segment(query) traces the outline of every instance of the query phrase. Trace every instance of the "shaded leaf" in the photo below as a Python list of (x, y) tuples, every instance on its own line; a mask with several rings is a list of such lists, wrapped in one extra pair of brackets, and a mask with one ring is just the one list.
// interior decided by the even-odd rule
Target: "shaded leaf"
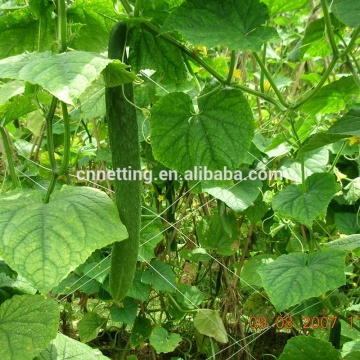
[(87, 312), (80, 320), (77, 325), (77, 327), (81, 341), (84, 342), (88, 342), (96, 338), (101, 327), (103, 327), (105, 322), (97, 313), (93, 312)]
[(265, 4), (261, 3), (257, 0), (240, 1), (234, 0), (223, 1), (219, 0), (188, 0), (183, 3), (174, 11), (170, 15), (166, 20), (161, 31), (163, 33), (175, 30), (179, 31), (186, 39), (195, 45), (203, 45), (210, 48), (219, 45), (224, 45), (232, 49), (259, 51), (262, 44), (266, 41), (277, 35), (276, 29), (270, 27), (262, 26), (269, 18), (268, 9)]

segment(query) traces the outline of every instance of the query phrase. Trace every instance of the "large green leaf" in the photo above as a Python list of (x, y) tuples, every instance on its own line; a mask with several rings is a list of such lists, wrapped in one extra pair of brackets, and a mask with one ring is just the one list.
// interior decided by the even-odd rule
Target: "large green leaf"
[(126, 70), (127, 66), (121, 63), (117, 60), (111, 60), (103, 56), (93, 53), (81, 51), (72, 51), (60, 54), (52, 54), (51, 52), (39, 53), (26, 53), (0, 60), (0, 78), (7, 78), (27, 81), (31, 83), (40, 85), (50, 93), (66, 103), (74, 105), (80, 96), (100, 74), (107, 67), (109, 68), (104, 71), (105, 78), (117, 79), (111, 81), (110, 85), (114, 86), (133, 81), (136, 78), (134, 74)]
[(294, 219), (304, 224), (309, 227), (311, 227), (313, 222), (318, 215), (325, 211), (329, 203), (336, 192), (334, 176), (328, 173), (315, 173), (308, 177), (305, 182), (306, 184), (306, 192), (303, 191), (302, 185), (291, 185), (276, 194), (273, 199), (272, 204), (273, 210), (282, 216)]
[(211, 170), (221, 170), (225, 167), (230, 170), (234, 170), (241, 162), (243, 157), (250, 147), (254, 131), (254, 125), (252, 113), (248, 103), (240, 90), (224, 88), (218, 91), (206, 94), (198, 99), (198, 111), (195, 111), (191, 98), (187, 94), (181, 93), (170, 93), (159, 100), (151, 110), (151, 139), (154, 157), (168, 167), (183, 172), (187, 170), (193, 171), (195, 166), (205, 166)]
[(320, 251), (308, 254), (304, 253), (292, 253), (280, 256), (272, 262), (261, 267), (258, 271), (262, 279), (263, 285), (277, 311), (281, 311), (312, 297), (320, 296), (326, 292), (340, 287), (346, 283), (345, 270), (345, 255), (343, 251), (330, 250), (328, 251)]
[(29, 0), (29, 7), (10, 12), (6, 15), (0, 16), (0, 59), (11, 56), (20, 54), (26, 51), (43, 51), (50, 50), (54, 44), (56, 37), (55, 27), (56, 21), (53, 15), (54, 6), (53, 2), (44, 0)]
[(102, 360), (110, 360), (102, 354), (100, 350), (94, 349), (85, 344), (79, 342), (60, 333), (58, 333), (55, 339), (48, 345), (46, 349), (42, 351), (38, 358), (40, 360)]
[(60, 313), (57, 303), (52, 299), (46, 299), (39, 295), (16, 295), (2, 304), (0, 308), (0, 341), (1, 355), (2, 359), (11, 360), (31, 360), (41, 352), (56, 336), (58, 328), (58, 321)]
[(360, 19), (359, 15), (360, 11), (360, 2), (357, 0), (327, 0), (329, 4), (332, 11), (338, 19), (347, 25), (355, 28), (360, 25)]
[(196, 315), (194, 319), (194, 326), (199, 333), (213, 338), (221, 343), (226, 343), (228, 340), (228, 336), (226, 331), (222, 320), (217, 311), (209, 309), (200, 309)]
[(286, 345), (283, 352), (279, 358), (279, 360), (324, 360), (322, 359), (331, 360), (340, 360), (341, 356), (340, 352), (333, 347), (330, 342), (325, 341), (315, 337), (307, 336), (296, 336), (287, 341)]
[(228, 206), (232, 209), (237, 212), (241, 212), (245, 210), (252, 205), (254, 200), (256, 199), (259, 194), (262, 187), (262, 182), (257, 179), (253, 181), (248, 179), (242, 181), (231, 187), (229, 186), (223, 186), (211, 187), (205, 184), (202, 185), (203, 191), (208, 193), (218, 199), (222, 200)]
[(73, 270), (90, 256), (92, 252), (111, 243), (127, 239), (127, 231), (120, 221), (115, 205), (103, 192), (91, 188), (66, 186), (59, 191), (54, 192), (49, 203), (45, 205), (41, 200), (40, 194), (36, 192), (9, 193), (1, 196), (0, 221), (0, 256), (15, 270), (24, 277), (34, 286), (42, 292), (47, 292), (55, 286)]
[(344, 109), (346, 105), (350, 100), (353, 94), (358, 94), (359, 89), (352, 76), (347, 76), (335, 81), (330, 84), (325, 86), (313, 97), (301, 107), (301, 110), (313, 115), (320, 113), (324, 114), (329, 113), (338, 112)]
[(224, 45), (231, 49), (259, 51), (263, 42), (268, 40), (277, 35), (275, 28), (261, 26), (269, 19), (268, 9), (266, 5), (257, 0), (249, 0), (245, 1), (237, 0), (230, 0), (226, 1), (216, 0), (188, 0), (181, 4), (166, 20), (161, 31), (163, 33), (175, 30), (179, 31), (189, 41), (195, 45), (204, 45), (210, 48), (219, 45)]

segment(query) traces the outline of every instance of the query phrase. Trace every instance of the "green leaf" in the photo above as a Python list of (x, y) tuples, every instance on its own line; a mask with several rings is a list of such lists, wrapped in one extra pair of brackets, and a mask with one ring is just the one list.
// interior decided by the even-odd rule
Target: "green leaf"
[(258, 271), (262, 279), (263, 285), (277, 311), (285, 310), (294, 305), (299, 304), (304, 300), (314, 297), (320, 296), (330, 290), (340, 287), (346, 283), (345, 270), (345, 255), (343, 251), (330, 250), (328, 251), (320, 251), (308, 254), (304, 253), (293, 253), (280, 256), (275, 260), (269, 264), (262, 266)]
[(109, 274), (110, 265), (111, 261), (110, 257), (105, 258), (100, 261), (92, 262), (87, 263), (84, 267), (83, 272), (86, 276), (92, 279), (94, 279), (101, 283), (104, 283), (105, 279)]
[(0, 254), (11, 267), (24, 277), (41, 292), (47, 292), (55, 286), (79, 265), (83, 263), (95, 250), (117, 241), (127, 238), (127, 231), (120, 221), (115, 205), (106, 194), (93, 188), (64, 186), (61, 190), (54, 192), (49, 203), (45, 204), (41, 201), (40, 194), (36, 192), (9, 193), (1, 195), (0, 222)]
[(131, 345), (134, 347), (143, 344), (144, 341), (151, 335), (152, 329), (151, 321), (148, 319), (142, 316), (138, 316), (135, 321), (134, 326), (133, 326), (130, 338)]
[(41, 352), (56, 336), (58, 328), (58, 321), (60, 313), (58, 304), (52, 299), (46, 299), (39, 295), (15, 295), (10, 299), (5, 301), (0, 307), (0, 345), (2, 358), (8, 360), (31, 360)]
[(353, 340), (355, 341), (350, 341), (343, 344), (342, 350), (341, 352), (343, 357), (344, 357), (354, 352), (359, 352), (360, 355), (360, 340)]
[(42, 351), (38, 358), (40, 360), (92, 360), (96, 359), (101, 360), (110, 360), (102, 354), (100, 350), (94, 349), (85, 344), (79, 342), (71, 338), (66, 336), (61, 333), (58, 333), (55, 339), (51, 341), (51, 342), (46, 349)]
[(257, 199), (254, 203), (254, 204), (248, 207), (243, 213), (243, 214), (247, 216), (251, 223), (255, 223), (260, 220), (261, 220), (268, 210), (268, 205), (261, 199)]
[(347, 135), (339, 134), (334, 134), (326, 132), (321, 132), (313, 135), (305, 143), (298, 152), (299, 153), (296, 154), (301, 155), (307, 152), (315, 150), (324, 146), (330, 144), (334, 143), (340, 140), (351, 136)]
[(135, 75), (126, 70), (127, 66), (118, 60), (111, 60), (103, 56), (93, 53), (81, 51), (72, 51), (60, 54), (53, 54), (49, 52), (41, 53), (26, 53), (0, 60), (0, 78), (7, 78), (27, 81), (33, 84), (38, 84), (62, 101), (74, 105), (80, 96), (100, 74), (108, 65), (108, 67), (104, 72), (105, 79), (109, 79), (109, 86), (116, 86), (124, 83), (134, 81)]
[(218, 215), (209, 215), (202, 218), (198, 225), (198, 236), (200, 245), (206, 249), (210, 250), (214, 250), (218, 253), (222, 255), (230, 255), (234, 254), (237, 250), (239, 246), (238, 235), (237, 222), (235, 216), (229, 216), (230, 228), (230, 234), (224, 230), (224, 228), (220, 218)]
[(272, 16), (282, 13), (304, 8), (308, 3), (308, 0), (262, 0), (262, 2), (266, 4), (268, 7)]
[(348, 190), (347, 191), (344, 197), (348, 201), (350, 205), (355, 203), (360, 197), (360, 177), (358, 177), (354, 179), (351, 179), (348, 185), (344, 187), (344, 190)]
[(0, 85), (0, 105), (5, 103), (6, 101), (15, 96), (21, 94), (25, 91), (25, 87), (24, 82), (20, 81), (11, 81)]
[(306, 184), (306, 192), (303, 191), (302, 185), (291, 185), (276, 194), (272, 201), (273, 210), (282, 216), (294, 219), (311, 228), (313, 222), (318, 215), (325, 211), (329, 203), (336, 192), (334, 176), (328, 173), (315, 173), (308, 177), (305, 182)]
[(358, 0), (328, 0), (328, 2), (332, 11), (338, 19), (347, 25), (355, 28), (360, 25), (359, 12), (360, 14), (360, 4)]
[(79, 24), (79, 28), (70, 38), (69, 46), (74, 49), (98, 52), (104, 52), (107, 48), (110, 31), (114, 23), (114, 18), (117, 17), (112, 3), (111, 1), (103, 0), (90, 1), (88, 0), (77, 0), (71, 3), (71, 7), (67, 11), (68, 23)]
[(106, 320), (100, 317), (97, 313), (93, 312), (89, 312), (84, 315), (82, 319), (78, 322), (77, 327), (80, 338), (83, 343), (88, 342), (96, 338), (100, 329), (106, 324)]
[(144, 273), (142, 274), (141, 281), (146, 284), (151, 284), (155, 290), (161, 291), (165, 291), (173, 293), (175, 290), (175, 276), (172, 270), (170, 265), (162, 262), (158, 260), (153, 260)]
[(257, 0), (242, 1), (236, 0), (227, 1), (215, 0), (188, 0), (183, 3), (174, 11), (170, 15), (166, 20), (162, 28), (161, 33), (177, 30), (189, 41), (195, 45), (203, 45), (207, 47), (212, 48), (218, 45), (223, 45), (232, 50), (246, 50), (259, 51), (263, 42), (269, 40), (278, 34), (274, 28), (262, 26), (269, 18), (268, 9), (265, 4), (261, 3)]
[(340, 111), (344, 109), (347, 104), (350, 100), (353, 94), (358, 94), (359, 89), (352, 76), (345, 76), (340, 79), (335, 81), (330, 84), (325, 86), (313, 97), (302, 106), (301, 110), (311, 115), (319, 114), (335, 113)]
[(336, 227), (340, 232), (344, 234), (349, 235), (357, 233), (360, 229), (359, 222), (359, 215), (354, 213), (342, 212), (338, 212), (340, 213), (335, 213), (335, 221)]
[(31, 97), (23, 95), (19, 95), (14, 97), (1, 106), (0, 104), (0, 118), (4, 121), (3, 125), (7, 124), (15, 119), (18, 119), (38, 109), (37, 105), (34, 99)]
[(332, 134), (340, 134), (347, 135), (356, 136), (360, 137), (360, 109), (352, 109), (341, 118), (334, 123), (327, 131), (327, 133)]
[(277, 256), (266, 254), (261, 254), (256, 256), (255, 256), (244, 263), (243, 268), (242, 266), (241, 272), (240, 279), (242, 286), (256, 286), (261, 287), (263, 286), (261, 278), (257, 271), (263, 264), (267, 264), (272, 262)]
[(149, 339), (151, 344), (154, 348), (157, 353), (168, 353), (174, 351), (182, 339), (180, 335), (176, 333), (173, 333), (169, 335), (168, 331), (164, 328), (159, 326), (154, 328)]
[(143, 272), (141, 271), (136, 271), (135, 274), (134, 279), (127, 294), (127, 296), (137, 299), (141, 301), (145, 301), (148, 299), (150, 292), (150, 285), (148, 284), (143, 283), (141, 280)]
[(181, 283), (177, 285), (178, 292), (177, 290), (176, 295), (176, 299), (179, 304), (183, 307), (187, 309), (193, 309), (196, 307), (200, 306), (200, 305), (204, 299), (204, 296), (200, 290), (195, 286), (191, 286), (186, 284), (181, 284)]
[(197, 100), (199, 110), (195, 111), (194, 106), (189, 96), (183, 93), (170, 93), (159, 100), (153, 107), (151, 113), (151, 140), (155, 158), (167, 167), (183, 172), (187, 170), (193, 172), (195, 166), (205, 166), (210, 170), (217, 170), (226, 167), (229, 171), (237, 168), (250, 147), (254, 131), (253, 116), (247, 101), (240, 90), (224, 88), (215, 92), (205, 94)]
[(360, 234), (353, 234), (342, 238), (337, 240), (332, 241), (325, 244), (323, 245), (326, 247), (330, 249), (337, 250), (343, 250), (349, 252), (350, 252), (359, 248), (360, 248)]
[(217, 311), (209, 309), (200, 309), (196, 315), (194, 319), (194, 325), (197, 331), (202, 334), (213, 338), (220, 343), (224, 343), (228, 342), (228, 336), (226, 331), (222, 320)]
[(298, 155), (302, 154), (309, 151), (322, 147), (329, 144), (334, 143), (342, 139), (347, 137), (356, 136), (360, 137), (360, 110), (356, 109), (352, 109), (342, 117), (338, 120), (325, 132), (317, 133), (311, 136), (307, 142), (302, 147), (298, 152)]
[[(30, 52), (37, 51), (43, 51), (50, 50), (54, 44), (56, 38), (55, 25), (55, 17), (52, 16), (54, 6), (52, 1), (30, 1), (31, 7), (17, 10), (0, 17), (0, 59), (11, 56), (20, 54), (26, 51)], [(35, 7), (36, 3), (41, 4), (42, 8), (36, 11)]]
[(262, 187), (262, 183), (259, 179), (253, 180), (247, 179), (240, 182), (233, 186), (221, 186), (213, 187), (210, 185), (202, 184), (202, 190), (208, 193), (216, 198), (221, 200), (226, 203), (226, 205), (236, 212), (241, 212), (245, 210), (250, 206), (253, 205), (253, 202), (258, 196)]
[(315, 56), (325, 57), (331, 54), (331, 49), (330, 45), (326, 39), (325, 34), (325, 22), (324, 17), (311, 22), (307, 27), (303, 38), (301, 42), (300, 54), (300, 58), (309, 57), (317, 57)]
[(79, 289), (87, 295), (91, 295), (100, 291), (101, 285), (99, 282), (87, 276), (82, 275), (78, 275), (75, 273), (71, 273), (63, 280), (56, 286), (51, 291), (55, 294), (70, 294), (74, 292)]
[(130, 298), (131, 297), (126, 297), (121, 304), (115, 305), (117, 304), (113, 304), (110, 309), (110, 310), (112, 321), (117, 322), (126, 323), (124, 324), (132, 325), (134, 322), (136, 318), (137, 308), (137, 304), (134, 299)]
[(287, 341), (286, 345), (283, 352), (279, 358), (279, 360), (312, 360), (317, 359), (336, 360), (340, 360), (341, 358), (340, 352), (333, 347), (330, 342), (324, 341), (320, 339), (314, 337), (308, 336), (296, 336)]
[(150, 221), (142, 222), (142, 229), (140, 233), (140, 245), (138, 257), (139, 257), (138, 261), (150, 260), (155, 257), (154, 250), (157, 245), (163, 238), (163, 233), (162, 235), (163, 228), (162, 224), (160, 220), (156, 221)]

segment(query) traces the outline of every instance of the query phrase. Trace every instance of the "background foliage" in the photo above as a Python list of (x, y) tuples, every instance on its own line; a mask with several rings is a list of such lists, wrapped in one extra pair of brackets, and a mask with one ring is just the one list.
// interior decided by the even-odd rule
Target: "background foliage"
[[(0, 2), (0, 150), (1, 157), (0, 232), (0, 346), (3, 359), (233, 359), (357, 359), (360, 354), (359, 254), (360, 246), (359, 204), (360, 195), (359, 0), (230, 0), (183, 0), (89, 1), (4, 0)], [(156, 175), (142, 186), (142, 227), (137, 270), (127, 297), (120, 303), (113, 302), (108, 284), (112, 243), (127, 238), (127, 229), (121, 224), (113, 199), (113, 180), (87, 181), (75, 177), (78, 170), (111, 170), (111, 163), (105, 107), (105, 87), (113, 87), (134, 82), (142, 167)], [(164, 169), (175, 170), (182, 175), (195, 166), (243, 171), (244, 178), (239, 181), (193, 181), (154, 178)], [(128, 23), (127, 42), (130, 66), (106, 56), (109, 33), (116, 20)], [(284, 178), (248, 179), (251, 171), (280, 170)]]

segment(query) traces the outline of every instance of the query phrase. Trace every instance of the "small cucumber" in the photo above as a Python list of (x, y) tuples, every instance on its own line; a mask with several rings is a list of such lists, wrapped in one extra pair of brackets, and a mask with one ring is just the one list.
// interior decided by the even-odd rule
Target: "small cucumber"
[[(126, 240), (114, 243), (111, 257), (110, 280), (110, 289), (114, 300), (119, 301), (124, 298), (132, 282), (135, 272), (139, 247), (141, 210), (141, 180), (115, 180), (115, 200), (122, 223), (126, 226), (129, 236)], [(109, 138), (112, 157), (113, 169), (121, 169), (140, 170), (140, 148), (138, 136), (138, 127), (135, 108), (132, 104), (134, 100), (133, 83), (106, 89), (105, 96)], [(127, 25), (118, 21), (114, 26), (109, 37), (108, 57), (112, 59), (118, 59), (126, 62), (126, 54), (124, 59), (127, 31)]]
[(341, 334), (341, 323), (339, 319), (336, 319), (336, 321), (334, 325), (330, 330), (329, 341), (334, 347), (335, 349), (339, 349), (341, 348), (340, 344)]

